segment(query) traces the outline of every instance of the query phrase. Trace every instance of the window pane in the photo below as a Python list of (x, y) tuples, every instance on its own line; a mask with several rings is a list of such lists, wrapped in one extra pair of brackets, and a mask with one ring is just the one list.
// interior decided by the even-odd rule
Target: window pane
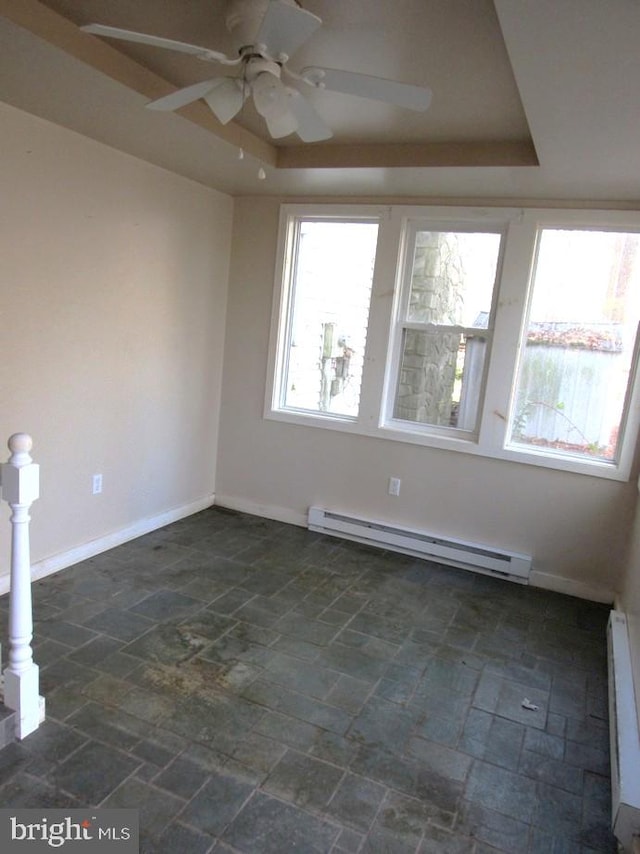
[(312, 221), (302, 221), (299, 225), (299, 235), (294, 270), (292, 314), (282, 395), (284, 407), (353, 417), (358, 414), (360, 392), (378, 228), (377, 223)]
[(418, 231), (416, 235), (407, 318), (410, 321), (436, 324), (486, 328), (489, 324), (493, 290), (495, 281), (500, 247), (501, 235), (497, 233)]
[(404, 329), (400, 373), (394, 409), (394, 418), (408, 421), (473, 431), (476, 426), (487, 344), (486, 339), (476, 335), (464, 335), (450, 331), (420, 331)]
[(640, 265), (638, 261), (639, 234), (629, 233), (549, 229), (541, 233), (535, 276), (532, 302), (513, 415), (511, 439), (515, 443), (543, 448), (550, 453), (612, 460), (616, 458), (618, 435), (624, 419), (624, 409), (640, 312)]

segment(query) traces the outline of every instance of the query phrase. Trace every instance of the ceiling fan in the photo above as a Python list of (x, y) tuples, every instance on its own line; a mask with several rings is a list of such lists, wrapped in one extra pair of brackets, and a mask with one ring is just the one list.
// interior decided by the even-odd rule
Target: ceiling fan
[(314, 66), (296, 72), (288, 67), (289, 59), (323, 23), (320, 18), (302, 8), (297, 0), (229, 0), (225, 22), (238, 53), (234, 59), (211, 49), (173, 40), (98, 24), (82, 26), (83, 31), (99, 36), (144, 44), (192, 55), (204, 61), (238, 67), (242, 73), (234, 76), (215, 77), (180, 89), (147, 105), (150, 109), (171, 111), (203, 98), (221, 123), (226, 124), (240, 112), (247, 97), (251, 94), (256, 110), (264, 119), (271, 137), (277, 139), (295, 132), (305, 142), (321, 141), (332, 137), (332, 132), (311, 104), (296, 87), (285, 85), (282, 80), (283, 73), (293, 81), (308, 86), (377, 100), (417, 111), (427, 110), (431, 100), (431, 91), (426, 87), (407, 84), (352, 72)]

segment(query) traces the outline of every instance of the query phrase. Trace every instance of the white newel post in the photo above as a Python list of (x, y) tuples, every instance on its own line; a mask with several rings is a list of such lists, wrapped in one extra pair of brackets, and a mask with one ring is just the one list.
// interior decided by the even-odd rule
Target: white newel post
[(12, 454), (7, 463), (2, 464), (1, 481), (3, 498), (11, 507), (11, 563), (9, 611), (9, 643), (8, 664), (4, 671), (4, 704), (17, 712), (16, 735), (20, 740), (38, 728), (41, 717), (41, 708), (39, 694), (39, 668), (33, 661), (31, 644), (33, 633), (30, 550), (29, 541), (29, 512), (31, 505), (39, 496), (39, 466), (33, 462), (30, 455), (32, 440), (28, 434), (18, 433), (11, 436), (7, 443)]

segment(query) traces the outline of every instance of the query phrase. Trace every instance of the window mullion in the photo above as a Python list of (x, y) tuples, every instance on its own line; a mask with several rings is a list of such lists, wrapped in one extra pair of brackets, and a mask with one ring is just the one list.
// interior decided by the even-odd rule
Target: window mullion
[(493, 340), (485, 387), (485, 403), (481, 414), (478, 437), (480, 447), (497, 451), (502, 450), (506, 438), (511, 396), (514, 388), (521, 338), (523, 333), (526, 304), (531, 265), (536, 243), (536, 221), (525, 215), (521, 221), (509, 225), (502, 262), (493, 328)]
[(389, 211), (388, 216), (380, 219), (376, 260), (372, 284), (370, 313), (361, 389), (359, 422), (367, 432), (375, 432), (379, 426), (386, 399), (386, 384), (389, 380), (387, 365), (392, 356), (390, 344), (396, 336), (391, 334), (395, 305), (394, 300), (398, 300), (398, 270), (402, 266), (401, 255), (402, 219)]

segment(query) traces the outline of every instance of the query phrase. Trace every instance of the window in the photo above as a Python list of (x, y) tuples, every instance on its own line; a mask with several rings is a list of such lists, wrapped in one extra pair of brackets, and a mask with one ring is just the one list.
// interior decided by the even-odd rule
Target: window
[(323, 414), (353, 419), (358, 415), (360, 392), (378, 228), (377, 222), (346, 220), (324, 220), (301, 218), (291, 223), (289, 236), (288, 293), (286, 325), (279, 382), (279, 398), (282, 409)]
[(396, 330), (396, 370), (393, 403), (393, 419), (440, 427), (476, 431), (483, 380), (492, 333), (493, 314), (492, 307), (502, 234), (493, 232), (440, 230), (414, 224), (407, 227), (408, 261), (403, 278), (398, 322)]
[(640, 291), (639, 234), (614, 231), (544, 229), (540, 232), (529, 315), (516, 390), (510, 440), (514, 445), (535, 447), (553, 455), (587, 457), (608, 461), (616, 461), (625, 417), (625, 405), (640, 318)]
[(306, 206), (286, 205), (282, 209), (265, 417), (616, 479), (629, 477), (640, 419), (640, 382), (636, 382), (640, 312), (640, 217), (638, 213), (441, 207)]

